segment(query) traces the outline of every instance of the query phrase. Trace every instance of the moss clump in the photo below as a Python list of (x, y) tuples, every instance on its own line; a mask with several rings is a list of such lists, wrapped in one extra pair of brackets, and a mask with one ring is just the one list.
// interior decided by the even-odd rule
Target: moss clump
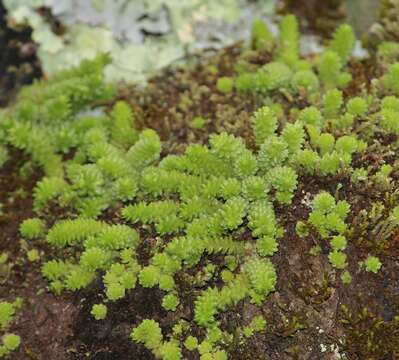
[[(299, 52), (299, 32), (296, 17), (288, 16), (281, 21), (279, 38), (270, 38), (265, 24), (255, 24), (252, 41), (256, 53), (242, 54), (236, 70), (208, 82), (219, 99), (252, 99), (245, 122), (241, 123), (245, 136), (238, 136), (232, 123), (226, 121), (216, 132), (208, 133), (213, 120), (200, 122), (194, 131), (204, 131), (207, 136), (197, 143), (191, 142), (173, 152), (170, 140), (167, 147), (156, 130), (143, 126), (139, 113), (122, 100), (112, 104), (114, 90), (103, 82), (101, 71), (107, 60), (100, 58), (24, 90), (14, 107), (3, 112), (1, 145), (19, 147), (45, 172), (32, 194), (37, 218), (26, 220), (20, 227), (25, 238), (43, 237), (55, 253), (41, 265), (41, 271), (54, 292), (87, 290), (91, 286), (101, 289), (91, 310), (94, 319), (103, 319), (128, 297), (144, 293), (154, 294), (154, 307), (168, 317), (148, 314), (132, 317), (132, 340), (143, 345), (159, 359), (181, 359), (184, 352), (205, 359), (223, 359), (239, 350), (239, 346), (270, 331), (284, 338), (305, 330), (307, 326), (301, 314), (288, 314), (278, 295), (296, 292), (305, 299), (304, 304), (322, 307), (332, 292), (330, 278), (341, 278), (344, 284), (359, 280), (355, 268), (360, 260), (370, 255), (369, 270), (379, 268), (373, 258), (379, 256), (386, 267), (383, 249), (371, 246), (365, 249), (360, 240), (375, 235), (390, 239), (396, 228), (395, 195), (387, 196), (397, 185), (398, 132), (395, 120), (399, 111), (395, 81), (397, 74), (395, 62), (359, 93), (348, 87), (353, 83), (350, 60), (355, 38), (346, 24), (338, 28), (324, 53), (304, 59)], [(318, 284), (310, 285), (312, 271), (298, 271), (288, 279), (291, 263), (284, 263), (286, 257), (297, 267), (300, 260), (320, 262), (328, 272)], [(384, 203), (385, 210), (367, 209), (357, 185), (365, 180), (371, 193)], [(240, 314), (233, 327), (227, 320), (241, 308), (264, 312), (266, 319), (257, 317), (249, 322)], [(379, 228), (362, 221), (356, 226), (354, 218), (365, 210), (367, 218), (378, 214)], [(193, 128), (191, 119), (210, 118), (199, 111), (196, 117), (187, 117), (181, 131)], [(45, 216), (56, 206), (63, 215), (54, 222)], [(193, 99), (180, 97), (179, 108), (188, 109)], [(368, 160), (381, 143), (384, 148), (377, 161)], [(298, 254), (290, 254), (293, 243), (305, 250)], [(276, 330), (275, 319), (282, 319), (280, 330)], [(98, 104), (95, 112), (87, 113), (93, 104)], [(98, 297), (103, 298), (107, 306), (98, 303)], [(315, 309), (305, 308), (315, 317)]]

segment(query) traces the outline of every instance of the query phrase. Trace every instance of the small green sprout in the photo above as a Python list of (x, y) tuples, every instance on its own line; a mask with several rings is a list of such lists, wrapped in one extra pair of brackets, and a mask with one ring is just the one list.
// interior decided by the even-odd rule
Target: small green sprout
[(276, 115), (274, 111), (270, 107), (264, 106), (255, 112), (252, 118), (252, 127), (255, 137), (257, 145), (262, 145), (266, 139), (275, 134), (278, 124)]
[(260, 19), (255, 19), (252, 24), (251, 39), (251, 45), (253, 49), (260, 50), (271, 50), (274, 40), (273, 35), (268, 27), (265, 22)]
[(388, 72), (382, 77), (382, 83), (384, 87), (388, 90), (391, 90), (395, 95), (399, 95), (399, 63), (394, 63), (388, 68)]
[(44, 230), (44, 224), (42, 220), (38, 218), (32, 218), (30, 219), (24, 220), (22, 224), (20, 226), (20, 230), (21, 234), (24, 238), (31, 239), (37, 238), (41, 236), (43, 234)]
[(213, 353), (213, 360), (228, 360), (228, 356), (226, 352), (227, 351), (221, 350), (217, 350), (217, 351)]
[(363, 182), (367, 180), (368, 178), (368, 170), (364, 168), (356, 168), (358, 169), (354, 169), (351, 175), (351, 181), (356, 184), (357, 183)]
[(305, 237), (309, 235), (309, 229), (306, 223), (302, 221), (298, 221), (295, 228), (297, 235), (302, 238), (303, 237)]
[(338, 115), (339, 112), (343, 103), (343, 92), (337, 89), (331, 89), (324, 95), (323, 100), (324, 110), (324, 114), (325, 116), (330, 118)]
[(348, 272), (350, 271), (345, 270), (341, 275), (341, 277), (340, 277), (343, 284), (350, 284), (352, 281), (352, 277), (350, 273)]
[(319, 89), (319, 80), (318, 78), (313, 71), (309, 70), (299, 70), (299, 71), (295, 73), (292, 80), (294, 88), (298, 91), (302, 90), (302, 89), (309, 93), (313, 93)]
[(206, 124), (207, 120), (200, 116), (199, 116), (192, 119), (191, 124), (190, 124), (192, 128), (197, 129), (203, 129)]
[(10, 333), (12, 334), (5, 334), (2, 339), (2, 343), (3, 343), (0, 347), (0, 357), (8, 355), (11, 352), (15, 350), (20, 346), (21, 340), (20, 336)]
[(153, 287), (159, 282), (160, 272), (159, 268), (156, 267), (152, 265), (151, 265), (144, 267), (141, 271), (139, 275), (139, 281), (142, 286), (148, 288)]
[(338, 269), (343, 269), (347, 266), (347, 262), (346, 261), (347, 257), (346, 254), (340, 251), (335, 250), (331, 252), (330, 252), (328, 256), (330, 262), (333, 266), (334, 267)]
[(40, 255), (38, 250), (36, 249), (32, 249), (27, 252), (27, 257), (30, 262), (34, 262), (40, 260)]
[(347, 24), (341, 24), (334, 33), (333, 38), (329, 45), (329, 50), (333, 51), (338, 54), (343, 64), (347, 64), (346, 63), (352, 54), (355, 47), (356, 39), (353, 30), (351, 26)]
[(166, 310), (171, 311), (175, 311), (179, 303), (179, 299), (176, 295), (172, 294), (169, 294), (165, 296), (162, 301), (162, 305)]
[(5, 264), (7, 262), (8, 258), (8, 254), (4, 252), (0, 253), (0, 265)]
[(197, 348), (198, 344), (198, 342), (197, 338), (192, 336), (188, 336), (184, 343), (185, 347), (189, 350), (192, 351)]
[(162, 360), (180, 360), (182, 356), (180, 347), (176, 341), (175, 342), (174, 340), (163, 343), (159, 350), (159, 352), (162, 358)]
[(256, 243), (258, 253), (262, 256), (270, 256), (277, 252), (278, 250), (278, 244), (275, 238), (270, 236), (265, 236), (259, 238)]
[(378, 273), (378, 272), (382, 266), (382, 264), (379, 259), (378, 257), (373, 256), (369, 256), (364, 262), (364, 264), (366, 271), (374, 273), (374, 274)]
[(256, 332), (260, 332), (266, 329), (266, 321), (263, 316), (257, 316), (255, 317), (254, 317), (249, 325), (243, 328), (243, 335), (248, 338), (249, 337), (250, 337)]
[(114, 301), (118, 300), (124, 297), (125, 295), (125, 288), (120, 284), (116, 283), (112, 283), (111, 285), (107, 287), (106, 295), (109, 300)]
[(345, 237), (341, 235), (339, 235), (333, 237), (330, 242), (331, 246), (333, 249), (338, 251), (341, 250), (345, 250), (345, 249), (347, 245), (347, 241)]
[(364, 116), (368, 110), (367, 101), (360, 97), (355, 97), (351, 99), (350, 99), (347, 104), (347, 112), (355, 116)]
[(212, 348), (212, 343), (210, 341), (204, 340), (199, 344), (198, 349), (199, 353), (202, 355), (209, 353), (211, 353), (213, 346)]
[(217, 87), (218, 91), (222, 92), (223, 93), (228, 93), (232, 91), (233, 89), (234, 83), (232, 78), (228, 77), (222, 77), (218, 79), (216, 87)]
[(144, 344), (147, 349), (154, 350), (160, 348), (162, 340), (162, 333), (158, 323), (151, 319), (145, 319), (135, 328), (133, 330), (131, 334), (131, 338), (136, 342)]
[(107, 309), (106, 305), (102, 304), (94, 304), (92, 307), (91, 313), (96, 320), (104, 320), (107, 314)]
[(318, 256), (321, 252), (322, 250), (320, 245), (315, 245), (311, 247), (309, 251), (309, 254), (313, 256)]
[(234, 279), (234, 275), (230, 270), (224, 269), (221, 273), (221, 277), (222, 281), (226, 283), (230, 282)]

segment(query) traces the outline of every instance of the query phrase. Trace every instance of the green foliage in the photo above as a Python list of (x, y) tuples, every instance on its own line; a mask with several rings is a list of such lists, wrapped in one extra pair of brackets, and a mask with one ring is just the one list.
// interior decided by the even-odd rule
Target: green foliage
[(382, 80), (382, 84), (387, 90), (392, 91), (393, 94), (399, 96), (399, 63), (395, 63), (391, 65), (390, 66), (386, 74), (382, 77), (381, 82)]
[(327, 237), (332, 232), (340, 234), (344, 233), (347, 227), (345, 220), (350, 208), (349, 204), (345, 200), (336, 202), (334, 198), (328, 192), (322, 192), (315, 196), (312, 206), (314, 208), (309, 216), (309, 221), (318, 231), (322, 237)]
[(327, 117), (333, 117), (337, 115), (338, 114), (343, 103), (343, 96), (342, 91), (336, 89), (332, 89), (332, 90), (327, 91), (323, 98), (324, 114)]
[(198, 344), (198, 339), (192, 336), (188, 336), (184, 343), (185, 347), (189, 350), (191, 351), (197, 348)]
[(266, 320), (262, 317), (264, 316), (255, 316), (251, 321), (249, 325), (243, 328), (243, 334), (245, 337), (249, 337), (253, 336), (255, 332), (260, 332), (264, 330), (266, 326)]
[(337, 235), (332, 238), (330, 243), (332, 248), (339, 251), (341, 250), (345, 250), (345, 249), (347, 245), (347, 241), (345, 237), (341, 235)]
[(335, 268), (339, 269), (343, 269), (347, 266), (347, 262), (346, 261), (347, 257), (346, 254), (340, 251), (335, 250), (331, 252), (330, 252), (328, 256), (330, 262)]
[(347, 112), (355, 116), (363, 116), (367, 113), (368, 109), (368, 106), (366, 100), (360, 97), (354, 97), (347, 102)]
[(105, 225), (104, 223), (98, 221), (87, 219), (78, 219), (74, 220), (64, 220), (59, 222), (53, 227), (49, 231), (46, 238), (49, 243), (56, 246), (62, 247), (69, 246), (80, 243), (89, 236), (93, 236), (101, 232), (102, 229), (104, 229)]
[(209, 288), (202, 293), (200, 297), (196, 300), (195, 305), (195, 321), (201, 326), (209, 326), (214, 324), (215, 320), (215, 315), (217, 314), (219, 303), (218, 291), (215, 289)]
[(139, 275), (139, 281), (142, 286), (147, 288), (152, 287), (153, 287), (157, 284), (158, 284), (160, 276), (160, 271), (158, 267), (151, 265), (144, 267), (141, 271)]
[(237, 228), (242, 224), (244, 216), (246, 215), (246, 204), (245, 200), (239, 197), (234, 198), (230, 199), (224, 204), (220, 210), (220, 214), (222, 218), (222, 226), (223, 226), (230, 230), (233, 230)]
[[(21, 299), (17, 298), (14, 303), (4, 301), (0, 302), (0, 330), (6, 330), (10, 326), (13, 319), (15, 315), (15, 311), (21, 306), (20, 301)], [(8, 355), (19, 347), (21, 340), (19, 336), (12, 333), (7, 333), (2, 336), (2, 344), (0, 344), (0, 358)]]
[(125, 149), (129, 149), (138, 139), (138, 134), (134, 127), (134, 117), (132, 112), (130, 108), (126, 103), (122, 101), (118, 101), (114, 106), (112, 110), (111, 117), (113, 123), (111, 127), (111, 137), (114, 142)]
[(273, 237), (277, 235), (277, 223), (274, 211), (272, 207), (268, 202), (264, 201), (260, 201), (253, 204), (250, 209), (248, 218), (249, 220), (249, 227), (252, 231), (252, 234), (254, 237), (271, 236)]
[(232, 91), (233, 87), (233, 79), (228, 77), (222, 77), (218, 79), (216, 86), (218, 91), (222, 92), (223, 93), (228, 93)]
[(351, 56), (355, 46), (356, 39), (353, 30), (350, 25), (345, 24), (341, 24), (334, 33), (331, 41), (329, 45), (329, 50), (333, 51), (338, 54), (343, 64), (345, 64)]
[(182, 357), (181, 350), (177, 343), (174, 341), (170, 341), (163, 344), (159, 351), (163, 360), (180, 360)]
[(281, 61), (285, 63), (291, 67), (296, 67), (299, 56), (299, 36), (300, 38), (298, 21), (295, 16), (291, 15), (287, 15), (281, 20), (280, 24), (280, 28), (278, 56)]
[(315, 245), (310, 248), (309, 253), (310, 255), (315, 256), (319, 255), (322, 251), (322, 250), (320, 245)]
[(315, 127), (320, 129), (323, 125), (324, 120), (320, 110), (313, 106), (310, 106), (305, 108), (299, 113), (298, 120), (301, 123), (314, 126)]
[(15, 314), (15, 308), (14, 304), (7, 302), (3, 301), (1, 302), (0, 303), (0, 329), (2, 330), (6, 328), (9, 325), (13, 318)]
[(34, 262), (39, 260), (40, 259), (40, 255), (38, 250), (36, 249), (32, 249), (28, 251), (27, 252), (27, 257), (30, 262)]
[(96, 320), (104, 320), (107, 314), (107, 309), (106, 305), (102, 304), (94, 304), (92, 307), (91, 313)]
[(387, 108), (389, 109), (383, 109), (379, 114), (381, 127), (387, 132), (397, 134), (399, 134), (399, 127), (397, 119), (398, 117), (399, 111), (394, 110)]
[(302, 89), (304, 90), (309, 94), (311, 94), (315, 92), (319, 89), (320, 83), (318, 78), (315, 73), (311, 70), (298, 70), (293, 76), (292, 81), (294, 89), (296, 89), (299, 93)]
[(282, 137), (287, 145), (288, 150), (290, 154), (290, 155), (294, 155), (298, 153), (302, 148), (302, 146), (305, 140), (305, 133), (301, 124), (297, 122), (297, 123), (293, 124), (289, 123), (285, 126), (282, 132)]
[(321, 55), (318, 66), (318, 70), (320, 75), (320, 79), (323, 84), (328, 88), (340, 87), (344, 87), (350, 82), (352, 78), (350, 73), (342, 71), (342, 61), (340, 57), (336, 52), (332, 51), (326, 51)]
[(46, 177), (39, 181), (34, 190), (34, 206), (35, 210), (39, 210), (43, 209), (46, 204), (51, 200), (55, 200), (57, 197), (63, 193), (65, 188), (65, 184), (64, 180), (58, 177)]
[(261, 146), (258, 155), (258, 162), (259, 166), (262, 170), (266, 171), (273, 168), (277, 166), (283, 165), (289, 154), (288, 150), (288, 146), (284, 139), (280, 137), (275, 136), (271, 136), (265, 140)]
[(169, 294), (165, 296), (162, 301), (162, 306), (167, 310), (171, 311), (175, 311), (179, 303), (179, 301), (178, 297), (174, 294)]
[(308, 236), (309, 232), (309, 230), (307, 224), (302, 221), (298, 221), (295, 228), (296, 232), (299, 237), (304, 237)]
[(274, 42), (273, 35), (265, 22), (260, 19), (255, 19), (252, 24), (251, 35), (251, 45), (253, 49), (260, 50), (270, 50), (273, 46)]
[(276, 271), (270, 260), (266, 259), (256, 259), (256, 258), (249, 261), (245, 264), (245, 272), (248, 277), (250, 282), (251, 290), (250, 294), (253, 302), (257, 304), (261, 304), (269, 293), (275, 291), (275, 287), (277, 279)]
[(317, 152), (308, 149), (304, 149), (304, 150), (297, 153), (295, 159), (298, 165), (304, 169), (307, 173), (313, 174), (319, 166), (320, 158)]
[(32, 239), (40, 237), (43, 234), (45, 226), (42, 220), (38, 218), (32, 218), (23, 221), (20, 226), (20, 232), (22, 236), (28, 239)]
[(109, 99), (113, 92), (111, 88), (103, 82), (102, 70), (108, 61), (107, 57), (101, 56), (90, 62), (84, 62), (78, 67), (61, 73), (48, 82), (42, 81), (24, 89), (18, 97), (18, 102), (12, 109), (10, 115), (13, 121), (7, 130), (8, 134), (7, 140), (9, 144), (28, 153), (34, 161), (42, 167), (48, 176), (57, 175), (62, 173), (60, 152), (66, 152), (76, 145), (78, 137), (75, 131), (75, 123), (74, 119), (83, 108), (94, 101)]
[(341, 274), (341, 278), (340, 276), (342, 282), (344, 283), (342, 284), (350, 284), (352, 281), (352, 277), (350, 273), (348, 273), (350, 272), (346, 270)]
[(278, 243), (275, 238), (274, 238), (270, 236), (259, 237), (256, 244), (258, 253), (261, 256), (270, 256), (274, 254), (274, 253), (278, 251)]
[(256, 111), (252, 119), (252, 126), (256, 141), (257, 145), (262, 145), (265, 141), (265, 140), (274, 135), (277, 129), (277, 117), (273, 111), (270, 107), (264, 106)]
[[(28, 239), (44, 237), (49, 245), (55, 248), (52, 259), (42, 264), (42, 273), (55, 293), (84, 289), (95, 281), (103, 287), (105, 302), (121, 300), (136, 291), (154, 291), (163, 295), (161, 306), (168, 311), (174, 311), (175, 323), (162, 329), (156, 321), (147, 318), (132, 331), (131, 340), (145, 345), (159, 359), (181, 359), (180, 339), (188, 351), (197, 350), (201, 359), (227, 360), (227, 353), (221, 349), (235, 341), (235, 335), (226, 333), (222, 313), (248, 302), (261, 306), (277, 287), (277, 274), (273, 263), (279, 248), (287, 249), (286, 240), (306, 241), (311, 255), (318, 256), (329, 245), (328, 261), (338, 270), (345, 269), (350, 260), (345, 253), (348, 241), (355, 247), (354, 234), (360, 238), (370, 228), (380, 229), (370, 222), (359, 233), (348, 225), (350, 206), (343, 198), (353, 194), (359, 185), (369, 189), (383, 189), (390, 203), (383, 214), (388, 226), (381, 227), (388, 234), (399, 221), (393, 191), (396, 184), (396, 164), (393, 159), (398, 144), (392, 144), (386, 153), (377, 153), (380, 169), (369, 165), (377, 142), (386, 142), (398, 134), (399, 101), (394, 86), (395, 69), (390, 68), (382, 78), (385, 89), (371, 80), (369, 88), (343, 90), (351, 78), (345, 67), (353, 49), (354, 33), (346, 26), (339, 27), (326, 52), (319, 56), (300, 58), (298, 24), (294, 17), (288, 15), (281, 23), (280, 39), (274, 39), (261, 21), (253, 24), (252, 49), (238, 60), (236, 78), (220, 78), (217, 84), (218, 98), (228, 97), (235, 85), (235, 94), (245, 110), (254, 104), (260, 106), (250, 118), (250, 128), (241, 129), (240, 121), (221, 132), (219, 114), (216, 123), (205, 121), (219, 132), (208, 134), (197, 143), (175, 148), (170, 139), (163, 146), (160, 135), (151, 129), (136, 130), (148, 124), (147, 112), (143, 118), (125, 102), (118, 102), (106, 112), (96, 104), (109, 104), (112, 92), (100, 73), (105, 60), (99, 59), (23, 90), (14, 107), (1, 114), (0, 134), (1, 146), (21, 149), (43, 169), (45, 174), (36, 185), (33, 195), (36, 217), (24, 221), (20, 227), (21, 236)], [(239, 342), (265, 328), (265, 319), (256, 316), (248, 325), (239, 324)], [(205, 114), (191, 113), (186, 120), (180, 113), (181, 121), (187, 121), (193, 134), (179, 133), (193, 140), (202, 131), (205, 119), (193, 126), (193, 116)], [(0, 318), (7, 327), (14, 314), (13, 308), (0, 304)], [(93, 304), (92, 315), (97, 319), (104, 319), (107, 311), (105, 304)], [(311, 210), (307, 218), (297, 222), (295, 229), (299, 239), (288, 225), (310, 205)], [(187, 296), (194, 302), (192, 318), (181, 319)], [(348, 284), (352, 278), (348, 271), (339, 271), (343, 283)], [(382, 265), (370, 260), (369, 269), (378, 269)], [(46, 215), (54, 212), (55, 222)], [(243, 134), (244, 138), (234, 136), (230, 132)], [(198, 335), (198, 339), (192, 336), (193, 327)], [(168, 123), (171, 131), (178, 125)]]
[(398, 59), (399, 55), (399, 45), (395, 42), (388, 41), (384, 41), (380, 43), (377, 50), (377, 54), (379, 58), (379, 62), (387, 64), (394, 62)]
[(291, 70), (289, 66), (283, 63), (279, 62), (271, 62), (262, 66), (256, 73), (254, 79), (254, 90), (262, 93), (266, 93), (275, 90), (284, 88), (288, 88), (293, 75)]
[(317, 143), (317, 145), (322, 156), (324, 155), (332, 152), (334, 148), (335, 143), (335, 139), (334, 136), (328, 133), (323, 133), (318, 136)]
[(0, 345), (0, 357), (2, 357), (6, 356), (19, 347), (21, 340), (19, 336), (11, 333), (9, 334), (5, 334), (2, 338), (2, 345)]
[(372, 256), (368, 256), (368, 257), (364, 262), (364, 264), (366, 271), (371, 272), (377, 274), (381, 267), (382, 267), (382, 263), (380, 261), (378, 257)]
[(273, 168), (269, 173), (271, 183), (272, 187), (276, 190), (276, 200), (281, 203), (286, 204), (290, 204), (297, 186), (297, 175), (293, 169), (286, 166), (282, 166)]
[(159, 325), (156, 321), (149, 319), (145, 319), (133, 330), (131, 334), (131, 338), (136, 342), (144, 344), (147, 349), (154, 350), (160, 347), (163, 339), (161, 331)]

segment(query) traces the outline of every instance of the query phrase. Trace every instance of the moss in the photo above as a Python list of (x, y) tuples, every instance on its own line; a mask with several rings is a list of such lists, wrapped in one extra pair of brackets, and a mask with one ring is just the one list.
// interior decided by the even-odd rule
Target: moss
[[(46, 172), (33, 191), (34, 208), (43, 223), (29, 221), (20, 228), (26, 238), (44, 236), (52, 256), (41, 265), (42, 273), (55, 293), (68, 291), (93, 292), (85, 311), (103, 314), (105, 308), (91, 307), (107, 300), (107, 312), (112, 324), (131, 322), (133, 343), (125, 346), (143, 350), (141, 343), (157, 358), (178, 359), (182, 357), (225, 358), (228, 352), (234, 359), (259, 358), (278, 341), (279, 350), (305, 357), (308, 348), (318, 348), (321, 335), (315, 334), (314, 326), (330, 313), (334, 293), (352, 299), (355, 289), (372, 289), (364, 300), (372, 306), (377, 293), (392, 296), (381, 285), (380, 277), (386, 272), (393, 278), (396, 269), (388, 254), (395, 249), (397, 222), (396, 205), (398, 135), (394, 120), (398, 109), (395, 93), (396, 67), (372, 75), (379, 80), (353, 86), (358, 79), (350, 58), (353, 45), (352, 32), (345, 26), (339, 29), (324, 54), (305, 58), (300, 57), (298, 24), (293, 16), (283, 18), (280, 38), (273, 38), (273, 47), (259, 45), (258, 40), (269, 36), (258, 23), (250, 49), (232, 47), (190, 68), (172, 70), (153, 80), (146, 89), (125, 90), (114, 99), (112, 90), (102, 82), (100, 72), (105, 59), (97, 59), (47, 82), (43, 81), (24, 91), (14, 107), (5, 112), (3, 147), (15, 146), (25, 151)], [(380, 258), (383, 266), (375, 275), (358, 270), (358, 264), (369, 256)], [(80, 110), (92, 107), (103, 110), (98, 116), (82, 114)], [(267, 324), (265, 332), (263, 321), (248, 321), (261, 312)], [(359, 351), (349, 340), (346, 353)], [(50, 219), (47, 215), (56, 207), (63, 210)], [(346, 325), (337, 322), (332, 325), (339, 333)], [(84, 89), (92, 87), (97, 90), (89, 95)], [(347, 286), (351, 275), (354, 286)], [(31, 133), (37, 141), (31, 145)], [(31, 100), (34, 93), (40, 101)]]

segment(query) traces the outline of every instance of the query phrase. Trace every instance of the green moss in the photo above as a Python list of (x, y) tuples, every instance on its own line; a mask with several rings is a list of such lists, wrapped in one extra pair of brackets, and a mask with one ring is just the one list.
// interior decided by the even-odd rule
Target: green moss
[(94, 304), (92, 308), (91, 313), (96, 320), (104, 320), (107, 314), (107, 307), (103, 304)]
[(228, 77), (222, 77), (218, 79), (216, 86), (218, 90), (219, 91), (223, 93), (228, 93), (232, 91), (234, 83), (233, 84), (233, 79), (232, 79)]
[[(251, 311), (259, 311), (264, 305), (268, 324), (274, 321), (275, 305), (267, 303), (287, 294), (270, 295), (275, 291), (284, 292), (286, 287), (307, 299), (303, 303), (321, 306), (331, 293), (330, 272), (340, 275), (344, 284), (350, 284), (351, 274), (344, 268), (359, 260), (357, 250), (365, 239), (385, 239), (378, 248), (362, 248), (361, 254), (378, 254), (383, 262), (398, 219), (394, 191), (397, 184), (395, 156), (397, 148), (399, 102), (396, 96), (396, 64), (391, 65), (378, 81), (373, 81), (358, 94), (355, 84), (347, 87), (351, 79), (347, 66), (354, 44), (353, 32), (345, 25), (338, 29), (328, 47), (320, 56), (300, 57), (298, 22), (292, 15), (282, 19), (279, 38), (274, 38), (262, 22), (255, 22), (252, 34), (252, 50), (238, 58), (237, 74), (232, 65), (225, 71), (209, 71), (194, 94), (190, 86), (171, 109), (160, 91), (148, 99), (144, 96), (135, 98), (136, 111), (121, 100), (96, 116), (83, 113), (94, 104), (112, 102), (112, 92), (101, 76), (104, 60), (97, 59), (47, 82), (40, 82), (23, 91), (0, 130), (5, 132), (1, 146), (13, 146), (24, 151), (45, 173), (32, 191), (36, 217), (23, 221), (20, 234), (27, 239), (43, 238), (55, 252), (40, 268), (54, 292), (84, 290), (96, 281), (104, 290), (101, 296), (112, 302), (145, 292), (162, 295), (154, 298), (154, 317), (133, 325), (132, 340), (147, 347), (158, 359), (182, 359), (181, 341), (187, 351), (198, 351), (202, 359), (226, 359), (235, 343), (260, 334), (265, 328), (266, 318), (256, 317), (249, 323), (241, 313), (234, 322), (229, 320), (237, 310), (251, 305)], [(301, 260), (330, 262), (321, 284), (307, 286), (314, 269), (299, 274), (294, 283), (291, 271), (284, 268), (283, 255), (298, 265), (293, 249), (301, 249)], [(385, 202), (386, 210), (372, 209), (358, 228), (350, 222), (364, 210), (364, 195), (357, 189), (364, 186), (366, 193)], [(288, 314), (284, 319), (283, 337), (293, 336), (306, 326), (301, 317)], [(163, 111), (162, 120), (157, 126), (144, 127), (151, 123), (146, 115), (155, 109)], [(103, 320), (108, 309), (102, 304), (93, 304), (92, 316)], [(363, 263), (368, 271), (377, 272), (382, 263), (371, 257)], [(180, 136), (195, 139), (197, 133), (203, 135), (197, 143), (177, 144), (175, 140)], [(4, 304), (3, 321), (5, 328), (14, 316)], [(168, 319), (156, 323), (161, 307), (170, 312)], [(57, 206), (56, 219), (46, 217)], [(277, 281), (281, 271), (286, 271), (284, 281)], [(235, 121), (223, 122), (223, 116), (231, 116)], [(185, 314), (186, 307), (194, 308), (192, 314)], [(306, 259), (308, 249), (311, 255), (321, 257)], [(243, 136), (237, 136), (236, 127), (241, 129)], [(230, 101), (240, 109), (231, 110)], [(385, 151), (375, 151), (380, 144)], [(183, 315), (187, 326), (181, 324)]]

